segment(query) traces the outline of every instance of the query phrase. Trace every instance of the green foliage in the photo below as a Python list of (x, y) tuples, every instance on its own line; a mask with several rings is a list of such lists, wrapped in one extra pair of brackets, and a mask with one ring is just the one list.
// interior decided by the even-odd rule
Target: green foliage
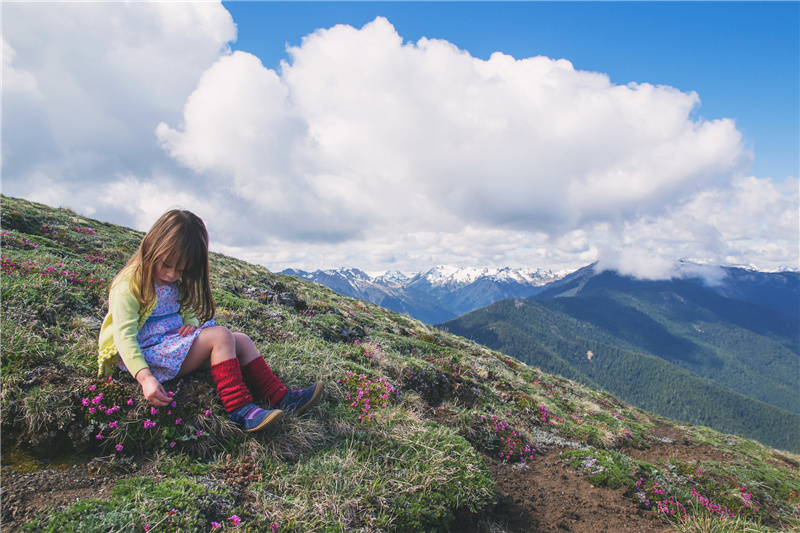
[(567, 451), (562, 454), (563, 459), (569, 462), (573, 468), (585, 474), (590, 482), (595, 486), (602, 487), (618, 488), (623, 486), (634, 487), (636, 482), (635, 474), (639, 465), (628, 457), (618, 452), (612, 450), (581, 449)]
[(135, 478), (119, 481), (113, 491), (112, 496), (108, 501), (94, 498), (79, 500), (45, 518), (31, 522), (25, 527), (30, 531), (73, 531), (77, 532), (94, 531), (124, 531), (139, 532), (148, 530), (173, 532), (186, 531), (210, 531), (212, 522), (224, 522), (237, 511), (233, 505), (234, 498), (231, 489), (206, 480), (197, 482), (187, 477), (165, 478), (156, 483), (150, 478)]

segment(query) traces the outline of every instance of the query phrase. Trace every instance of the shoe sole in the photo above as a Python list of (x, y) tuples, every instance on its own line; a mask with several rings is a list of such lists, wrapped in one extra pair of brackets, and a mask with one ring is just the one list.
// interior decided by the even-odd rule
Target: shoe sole
[(318, 401), (322, 394), (325, 388), (325, 383), (321, 381), (318, 381), (313, 395), (311, 399), (304, 405), (292, 413), (294, 416), (298, 416), (302, 414), (314, 405)]
[(273, 410), (259, 425), (253, 428), (243, 430), (244, 432), (249, 433), (261, 430), (267, 427), (272, 424), (277, 422), (283, 419), (285, 415), (283, 411), (279, 410)]

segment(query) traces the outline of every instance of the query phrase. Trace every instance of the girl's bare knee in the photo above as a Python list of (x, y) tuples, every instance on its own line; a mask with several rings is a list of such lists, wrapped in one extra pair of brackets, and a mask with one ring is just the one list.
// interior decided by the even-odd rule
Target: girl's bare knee
[(233, 335), (225, 326), (214, 326), (202, 330), (201, 333), (210, 344), (214, 347), (232, 346), (236, 343)]
[(244, 343), (252, 342), (248, 335), (245, 334), (240, 332), (236, 332), (232, 334), (238, 346), (239, 343), (246, 342)]

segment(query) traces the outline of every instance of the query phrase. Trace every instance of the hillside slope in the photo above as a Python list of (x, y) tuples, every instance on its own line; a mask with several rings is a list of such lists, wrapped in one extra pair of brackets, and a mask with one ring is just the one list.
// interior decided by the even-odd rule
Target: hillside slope
[(449, 331), (477, 341), (545, 370), (603, 388), (640, 407), (674, 418), (757, 439), (769, 444), (797, 451), (800, 444), (800, 357), (797, 346), (799, 334), (797, 316), (751, 303), (726, 298), (695, 283), (679, 280), (659, 282), (637, 282), (607, 272), (575, 287), (575, 280), (562, 284), (557, 290), (568, 291), (571, 296), (524, 302), (502, 301), (444, 324)]
[(302, 418), (289, 418), (266, 432), (246, 436), (231, 426), (222, 413), (208, 372), (166, 383), (176, 402), (167, 412), (153, 412), (143, 400), (138, 385), (124, 373), (107, 380), (96, 380), (95, 346), (109, 281), (137, 246), (141, 233), (99, 222), (65, 210), (2, 197), (2, 373), (2, 531), (146, 531), (294, 531), (635, 532), (695, 531), (701, 521), (767, 533), (800, 525), (800, 457), (702, 427), (684, 426), (626, 405), (614, 397), (520, 363), (500, 353), (365, 302), (343, 297), (324, 287), (216, 254), (211, 257), (218, 323), (249, 334), (281, 378), (293, 388), (321, 378), (329, 384), (322, 402)]

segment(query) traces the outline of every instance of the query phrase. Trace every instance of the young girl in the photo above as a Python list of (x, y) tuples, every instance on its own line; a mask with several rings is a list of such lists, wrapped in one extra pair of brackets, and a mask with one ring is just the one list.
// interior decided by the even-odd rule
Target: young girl
[[(111, 374), (114, 365), (130, 372), (140, 384), (145, 397), (153, 406), (167, 406), (171, 401), (161, 383), (200, 369), (210, 369), (225, 411), (236, 425), (247, 432), (260, 430), (282, 419), (285, 413), (301, 414), (318, 401), (324, 388), (324, 382), (317, 382), (306, 389), (289, 391), (273, 373), (248, 336), (217, 325), (213, 319), (215, 307), (210, 288), (208, 258), (208, 234), (201, 219), (189, 211), (172, 210), (163, 215), (145, 236), (136, 252), (112, 283), (109, 295), (109, 310), (99, 334), (99, 375), (103, 377)], [(268, 402), (271, 409), (265, 410), (254, 405), (253, 395)]]

